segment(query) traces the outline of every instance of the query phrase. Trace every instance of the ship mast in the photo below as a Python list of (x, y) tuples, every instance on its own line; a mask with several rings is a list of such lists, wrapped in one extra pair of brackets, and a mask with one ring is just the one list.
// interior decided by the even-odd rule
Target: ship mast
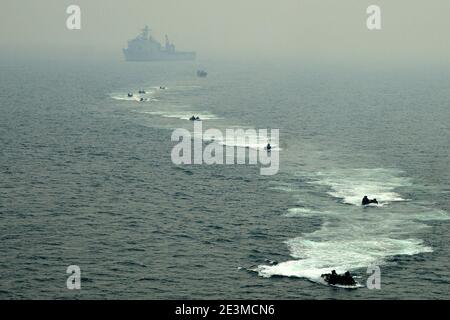
[(170, 43), (167, 35), (165, 35), (165, 45), (166, 51), (170, 51)]
[(148, 26), (146, 25), (142, 30), (142, 32), (141, 37), (146, 40), (148, 39), (148, 37), (150, 30)]

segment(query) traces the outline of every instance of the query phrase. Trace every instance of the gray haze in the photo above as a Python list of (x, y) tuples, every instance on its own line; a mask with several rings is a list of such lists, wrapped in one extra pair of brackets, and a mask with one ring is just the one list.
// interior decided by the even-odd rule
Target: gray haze
[[(220, 0), (190, 0), (186, 1), (168, 0), (95, 0), (45, 0), (41, 1), (27, 0), (1, 0), (0, 17), (0, 47), (2, 53), (16, 56), (25, 55), (29, 52), (53, 55), (71, 54), (83, 57), (105, 56), (111, 59), (123, 59), (121, 51), (128, 39), (133, 38), (145, 24), (149, 25), (155, 38), (162, 42), (166, 33), (180, 50), (196, 50), (200, 59), (216, 58), (221, 59), (263, 59), (303, 61), (307, 59), (318, 59), (326, 61), (422, 61), (433, 64), (447, 64), (450, 51), (448, 32), (450, 28), (450, 2), (446, 0), (423, 1), (419, 0), (347, 0), (343, 1), (327, 0)], [(366, 8), (373, 3), (382, 8), (382, 31), (369, 31), (366, 27)], [(75, 31), (66, 30), (66, 7), (71, 4), (78, 4), (82, 10), (82, 29)]]

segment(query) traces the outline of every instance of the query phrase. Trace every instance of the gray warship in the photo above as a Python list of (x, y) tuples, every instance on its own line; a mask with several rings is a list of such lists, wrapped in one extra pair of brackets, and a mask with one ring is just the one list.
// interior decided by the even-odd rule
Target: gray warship
[(156, 40), (151, 36), (149, 27), (145, 26), (140, 35), (133, 39), (128, 41), (128, 47), (123, 50), (126, 61), (167, 61), (190, 60), (195, 60), (196, 56), (196, 52), (190, 52), (176, 51), (173, 43), (170, 43), (167, 34), (165, 37), (165, 45), (164, 47)]

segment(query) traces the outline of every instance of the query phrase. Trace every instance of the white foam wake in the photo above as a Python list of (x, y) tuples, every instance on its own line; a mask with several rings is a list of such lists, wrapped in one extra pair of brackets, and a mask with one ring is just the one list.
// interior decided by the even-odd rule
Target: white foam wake
[[(411, 255), (434, 251), (416, 236), (429, 228), (423, 221), (436, 220), (449, 220), (449, 215), (444, 211), (416, 205), (412, 202), (396, 202), (406, 200), (398, 193), (397, 188), (412, 186), (411, 180), (404, 177), (400, 171), (385, 169), (356, 169), (354, 170), (340, 170), (318, 173), (312, 184), (320, 187), (325, 186), (329, 188), (329, 195), (343, 200), (344, 203), (336, 203), (318, 208), (299, 207), (289, 209), (285, 216), (292, 218), (319, 218), (324, 222), (319, 230), (285, 241), (294, 259), (274, 265), (260, 265), (256, 269), (260, 276), (270, 277), (275, 275), (293, 277), (301, 277), (322, 283), (321, 274), (328, 273), (334, 269), (339, 273), (368, 267), (372, 265), (382, 265), (388, 261), (390, 257), (398, 255)], [(366, 194), (371, 197), (375, 196), (385, 203), (393, 202), (397, 205), (391, 205), (380, 207), (365, 208), (360, 205), (361, 197)]]
[(189, 118), (193, 115), (200, 118), (200, 120), (216, 120), (220, 119), (219, 117), (211, 113), (204, 111), (171, 111), (144, 111), (140, 113), (142, 113), (154, 115), (167, 118), (176, 118), (182, 120), (189, 120)]
[(286, 261), (273, 266), (265, 265), (259, 266), (257, 270), (262, 277), (270, 277), (275, 275), (293, 277), (303, 277), (317, 282), (321, 282), (321, 274), (328, 273), (333, 269), (340, 273), (361, 268), (366, 268), (371, 265), (379, 265), (383, 264), (386, 257), (397, 255), (405, 254), (409, 255), (432, 251), (430, 247), (424, 246), (422, 241), (417, 239), (396, 239), (375, 237), (373, 238), (366, 238), (358, 240), (354, 239), (344, 239), (340, 238), (323, 241), (307, 237), (298, 237), (290, 240), (286, 242), (291, 252), (291, 255), (297, 260)]
[(331, 172), (319, 172), (317, 179), (314, 183), (330, 187), (329, 194), (334, 197), (342, 199), (344, 203), (356, 205), (361, 205), (361, 199), (365, 194), (370, 198), (377, 198), (380, 203), (384, 203), (398, 201), (407, 201), (399, 193), (395, 192), (395, 188), (410, 186), (411, 182), (409, 178), (402, 177), (399, 171), (390, 169), (377, 168), (375, 169), (354, 169), (342, 170)]
[(124, 94), (126, 95), (116, 95), (110, 96), (113, 98), (111, 99), (122, 101), (133, 101), (142, 102), (141, 99), (143, 99), (143, 101), (157, 101), (157, 99), (153, 98), (151, 95), (147, 94), (138, 94), (131, 96), (133, 97), (128, 97), (128, 95)]
[(269, 137), (264, 137), (260, 136), (256, 133), (257, 134), (246, 134), (241, 136), (233, 137), (235, 136), (230, 137), (225, 134), (221, 137), (216, 137), (210, 136), (209, 137), (207, 133), (203, 135), (203, 139), (207, 141), (213, 141), (219, 144), (224, 146), (244, 148), (249, 148), (257, 150), (264, 150), (269, 142), (272, 148), (270, 149), (273, 151), (278, 151), (282, 150), (278, 144), (272, 142)]

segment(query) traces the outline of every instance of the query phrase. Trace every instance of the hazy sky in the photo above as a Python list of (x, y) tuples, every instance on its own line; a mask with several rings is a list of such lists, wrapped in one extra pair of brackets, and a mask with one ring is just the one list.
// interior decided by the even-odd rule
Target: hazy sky
[[(155, 38), (163, 42), (164, 35), (168, 34), (179, 50), (196, 50), (199, 58), (296, 60), (313, 59), (375, 61), (373, 60), (412, 61), (418, 60), (447, 64), (450, 56), (450, 0), (420, 0), (206, 0), (38, 0), (0, 0), (0, 48), (3, 53), (47, 52), (57, 54), (64, 51), (82, 55), (97, 55), (104, 54), (114, 59), (122, 59), (121, 48), (125, 47), (127, 40), (134, 37), (145, 24), (149, 25)], [(372, 4), (380, 5), (382, 12), (382, 31), (369, 31), (366, 27), (366, 8)], [(69, 4), (80, 5), (82, 13), (82, 30), (68, 31), (65, 22), (68, 16), (65, 11)]]

